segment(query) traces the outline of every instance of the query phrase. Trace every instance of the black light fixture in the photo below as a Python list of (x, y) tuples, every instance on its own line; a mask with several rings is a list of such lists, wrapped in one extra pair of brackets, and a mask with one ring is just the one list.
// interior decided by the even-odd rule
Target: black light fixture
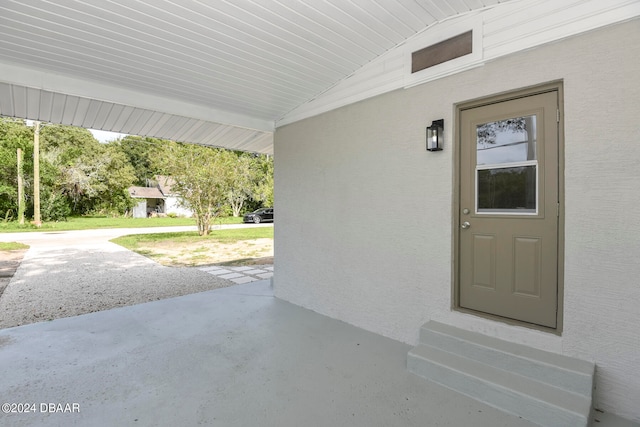
[(444, 138), (443, 134), (444, 128), (444, 118), (439, 120), (433, 120), (431, 126), (427, 126), (426, 146), (427, 151), (439, 151), (443, 150)]

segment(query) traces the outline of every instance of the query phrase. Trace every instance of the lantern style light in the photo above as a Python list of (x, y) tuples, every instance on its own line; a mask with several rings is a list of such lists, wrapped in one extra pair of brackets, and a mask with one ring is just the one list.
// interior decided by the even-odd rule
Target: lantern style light
[(444, 130), (444, 119), (432, 121), (431, 126), (427, 127), (426, 144), (426, 149), (429, 151), (439, 151), (443, 150), (444, 138), (443, 134)]

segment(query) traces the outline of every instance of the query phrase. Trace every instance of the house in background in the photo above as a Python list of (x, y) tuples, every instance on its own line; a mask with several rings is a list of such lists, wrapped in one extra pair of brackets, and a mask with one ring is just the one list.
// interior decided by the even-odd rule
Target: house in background
[(161, 216), (172, 215), (188, 217), (192, 216), (192, 211), (182, 204), (180, 196), (176, 194), (172, 191), (172, 186), (176, 182), (170, 177), (162, 176), (158, 175), (155, 180), (148, 180), (148, 187), (135, 186), (129, 187), (128, 191), (131, 197), (139, 200), (138, 204), (133, 208), (133, 218), (144, 218), (157, 215)]
[[(357, 2), (286, 0), (263, 4), (184, 1), (184, 8), (151, 10), (146, 3), (113, 0), (106, 9), (87, 2), (74, 2), (74, 9), (50, 1), (38, 5), (38, 16), (29, 2), (14, 2), (4, 9), (12, 23), (0, 27), (0, 114), (274, 155), (275, 199), (280, 216), (275, 232), (275, 296), (412, 346), (421, 343), (421, 327), (436, 324), (485, 337), (485, 342), (518, 345), (524, 354), (536, 354), (539, 350), (596, 364), (594, 407), (640, 422), (640, 223), (637, 219), (640, 146), (640, 0), (465, 0)], [(427, 139), (439, 142), (439, 151), (427, 151)]]
[(158, 187), (149, 187), (133, 186), (128, 188), (129, 194), (132, 198), (137, 200), (137, 204), (132, 211), (132, 216), (135, 218), (146, 218), (161, 213), (165, 213), (165, 197)]
[(172, 187), (176, 182), (170, 177), (158, 175), (156, 176), (157, 188), (160, 190), (164, 197), (164, 208), (163, 212), (167, 214), (174, 214), (178, 216), (190, 217), (194, 214), (189, 208), (185, 206), (184, 202), (180, 196), (172, 191)]

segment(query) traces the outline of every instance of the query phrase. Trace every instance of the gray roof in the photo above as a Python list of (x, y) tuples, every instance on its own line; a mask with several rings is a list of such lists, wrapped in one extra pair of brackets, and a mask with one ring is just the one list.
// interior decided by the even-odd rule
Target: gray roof
[(167, 176), (159, 175), (156, 178), (160, 191), (165, 195), (163, 196), (168, 196), (172, 194), (172, 188), (175, 184), (175, 180), (172, 178)]
[(154, 187), (145, 187), (133, 186), (128, 188), (129, 194), (134, 198), (157, 199), (164, 199), (164, 195), (162, 193), (158, 188)]

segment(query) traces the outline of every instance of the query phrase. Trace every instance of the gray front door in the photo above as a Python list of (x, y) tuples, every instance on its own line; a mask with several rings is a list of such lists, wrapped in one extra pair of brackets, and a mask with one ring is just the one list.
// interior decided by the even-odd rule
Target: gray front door
[(557, 327), (558, 287), (559, 167), (558, 154), (558, 91), (554, 90), (460, 110), (460, 163), (458, 265), (459, 307), (553, 328)]

